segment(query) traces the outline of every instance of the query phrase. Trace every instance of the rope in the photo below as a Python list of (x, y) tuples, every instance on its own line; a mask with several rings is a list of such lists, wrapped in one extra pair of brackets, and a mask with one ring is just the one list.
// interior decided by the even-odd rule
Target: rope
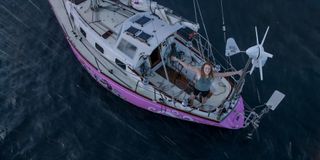
[(195, 18), (197, 24), (198, 22), (198, 17), (196, 8), (196, 4), (195, 0), (193, 0), (194, 10)]
[(204, 22), (201, 10), (200, 6), (198, 2), (198, 0), (195, 0), (195, 2), (196, 2), (199, 13), (203, 27), (207, 40), (209, 40), (209, 38), (207, 32), (206, 26)]

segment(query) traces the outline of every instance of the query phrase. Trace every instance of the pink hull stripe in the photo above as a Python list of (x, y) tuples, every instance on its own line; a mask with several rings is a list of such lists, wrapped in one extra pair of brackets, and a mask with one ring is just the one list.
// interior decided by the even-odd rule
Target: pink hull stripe
[(123, 99), (141, 108), (157, 113), (176, 118), (203, 124), (216, 126), (226, 128), (232, 129), (236, 129), (243, 128), (244, 118), (244, 108), (242, 96), (239, 100), (236, 107), (232, 113), (221, 122), (217, 122), (204, 118), (199, 117), (182, 111), (177, 110), (165, 105), (157, 103), (140, 95), (135, 92), (130, 90), (114, 81), (102, 73), (101, 73), (85, 59), (69, 40), (68, 41), (75, 55), (80, 62), (90, 74), (93, 77), (104, 87)]

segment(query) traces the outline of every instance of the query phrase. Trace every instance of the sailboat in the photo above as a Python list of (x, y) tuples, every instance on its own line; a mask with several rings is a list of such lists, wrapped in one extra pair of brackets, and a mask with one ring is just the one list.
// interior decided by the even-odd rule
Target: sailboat
[[(140, 108), (156, 113), (183, 120), (230, 129), (237, 129), (244, 128), (250, 125), (257, 127), (261, 117), (270, 110), (274, 110), (286, 95), (276, 90), (267, 103), (263, 103), (264, 109), (259, 113), (255, 110), (247, 110), (241, 93), (247, 74), (253, 72), (255, 68), (259, 68), (261, 79), (263, 78), (262, 68), (265, 64), (268, 58), (272, 58), (272, 54), (265, 52), (263, 46), (268, 30), (267, 30), (260, 44), (256, 28), (257, 45), (251, 47), (245, 51), (240, 51), (233, 37), (227, 40), (225, 56), (229, 57), (236, 54), (247, 54), (249, 58), (241, 76), (215, 78), (212, 83), (206, 104), (201, 103), (199, 97), (194, 100), (194, 107), (189, 105), (186, 101), (190, 95), (194, 86), (195, 74), (183, 67), (178, 63), (172, 61), (170, 57), (175, 56), (191, 66), (199, 67), (208, 61), (214, 64), (216, 71), (235, 68), (228, 66), (224, 66), (216, 61), (213, 50), (213, 46), (210, 42), (205, 28), (205, 37), (199, 32), (200, 23), (191, 21), (174, 14), (172, 10), (153, 1), (147, 0), (49, 0), (53, 11), (75, 56), (92, 77), (106, 89), (122, 99)], [(203, 21), (201, 10), (197, 0), (193, 0), (196, 11)]]

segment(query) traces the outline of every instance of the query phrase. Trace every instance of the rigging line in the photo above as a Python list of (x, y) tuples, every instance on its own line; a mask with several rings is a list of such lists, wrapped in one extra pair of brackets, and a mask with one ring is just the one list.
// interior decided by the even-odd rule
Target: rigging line
[[(223, 55), (218, 49), (213, 46), (211, 47), (217, 52), (215, 53), (219, 53), (218, 54), (227, 64), (232, 70), (236, 70), (235, 67), (231, 64), (232, 63), (228, 61), (224, 55), (223, 57)], [(225, 68), (224, 66), (223, 68)]]
[[(222, 29), (224, 38), (225, 46), (226, 44), (226, 29), (225, 20), (224, 13), (223, 0), (220, 0), (221, 13), (222, 23)], [(228, 57), (229, 62), (231, 63), (231, 59), (232, 58)]]
[[(198, 40), (196, 40), (197, 45), (198, 43), (198, 48), (201, 53), (202, 58), (204, 58), (205, 60), (205, 58), (202, 46), (201, 38), (200, 36)], [(195, 17), (196, 23), (199, 24), (198, 19), (197, 9), (195, 0), (193, 0), (194, 13)], [(201, 36), (200, 33), (199, 35)]]
[[(221, 13), (222, 19), (222, 31), (223, 31), (225, 46), (226, 44), (226, 39), (227, 41), (226, 32), (227, 28), (226, 30), (225, 20), (224, 13), (223, 0), (220, 0)], [(227, 57), (228, 63), (230, 64), (231, 68), (235, 68), (232, 66), (231, 57), (229, 57), (231, 56)]]
[(225, 22), (224, 13), (223, 2), (222, 1), (224, 0), (220, 0), (221, 13), (222, 19), (222, 30), (224, 34), (224, 41), (226, 44), (226, 29)]
[(207, 40), (209, 41), (209, 37), (208, 36), (207, 31), (203, 18), (200, 6), (198, 0), (195, 0), (196, 2), (199, 13), (203, 27)]
[[(204, 28), (205, 34), (207, 38), (208, 42), (209, 41), (209, 37), (208, 36), (206, 27), (204, 23), (203, 17), (201, 11), (200, 4), (199, 6), (198, 0), (193, 0), (194, 4), (194, 6), (196, 18), (197, 23), (198, 23), (197, 8), (199, 12), (199, 13), (202, 23), (202, 24)], [(210, 44), (211, 49), (214, 49), (219, 55), (220, 56), (221, 56), (224, 61), (227, 62), (227, 63), (230, 67), (232, 70), (236, 70), (235, 69), (231, 63), (231, 60), (226, 59), (222, 54), (220, 51)], [(224, 23), (224, 13), (222, 17), (223, 19), (223, 25)], [(222, 0), (221, 3), (222, 5)], [(222, 11), (223, 13), (223, 10)]]
[[(200, 6), (198, 0), (195, 0), (195, 2), (197, 6), (201, 20), (202, 24), (205, 34), (206, 38), (204, 38), (205, 42), (208, 43), (209, 47), (208, 50), (209, 48), (207, 55), (208, 53), (208, 59), (211, 59), (209, 58), (210, 56), (214, 59), (211, 60), (215, 61), (215, 59), (213, 55), (212, 48), (209, 38), (205, 23), (204, 22)], [(202, 44), (201, 39), (201, 38), (199, 39), (201, 44)], [(204, 55), (202, 56), (205, 57)], [(201, 53), (203, 54), (205, 53)]]
[(195, 18), (197, 24), (198, 22), (198, 17), (197, 13), (196, 4), (195, 0), (193, 0), (194, 10)]

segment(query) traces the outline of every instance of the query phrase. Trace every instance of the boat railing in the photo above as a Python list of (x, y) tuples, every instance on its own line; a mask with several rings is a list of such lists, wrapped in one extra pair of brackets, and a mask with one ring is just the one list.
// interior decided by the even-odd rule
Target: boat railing
[(213, 55), (212, 49), (212, 45), (208, 39), (207, 39), (199, 33), (198, 32), (198, 36), (197, 37), (193, 39), (198, 45), (198, 50), (200, 50), (202, 54), (205, 59), (213, 62), (215, 61), (215, 59)]

